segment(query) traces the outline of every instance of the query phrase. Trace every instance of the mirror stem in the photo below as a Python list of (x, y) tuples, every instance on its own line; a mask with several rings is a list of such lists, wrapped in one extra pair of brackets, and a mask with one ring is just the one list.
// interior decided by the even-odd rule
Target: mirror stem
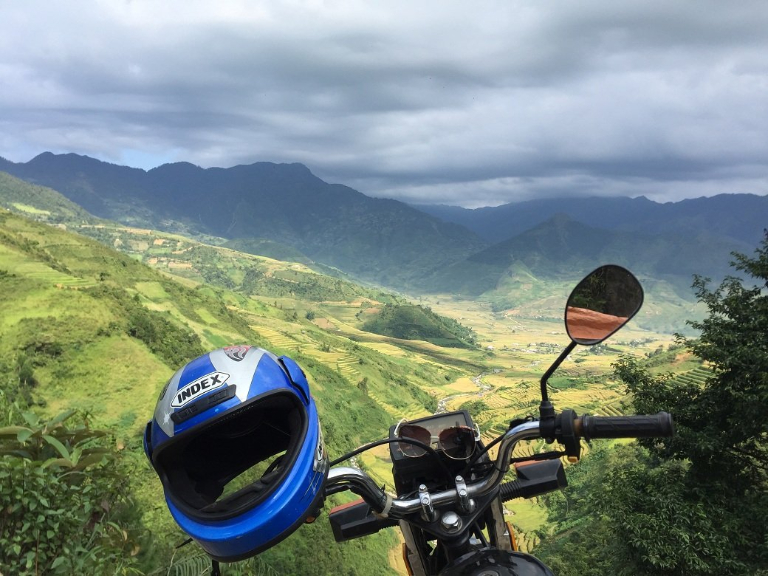
[(549, 378), (576, 346), (576, 342), (571, 341), (549, 368), (544, 374), (541, 379), (541, 388), (542, 406), (546, 403), (549, 404), (547, 388), (547, 382)]

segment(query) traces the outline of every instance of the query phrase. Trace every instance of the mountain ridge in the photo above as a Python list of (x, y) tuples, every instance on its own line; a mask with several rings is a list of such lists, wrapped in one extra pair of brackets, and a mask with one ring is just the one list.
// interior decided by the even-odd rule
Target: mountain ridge
[(486, 245), (477, 235), (456, 224), (447, 223), (396, 200), (370, 198), (348, 186), (326, 183), (301, 164), (276, 164), (263, 162), (226, 168), (202, 168), (186, 163), (166, 165), (147, 171), (108, 164), (87, 157), (44, 153), (25, 164), (4, 163), (0, 167), (22, 179), (53, 188), (97, 216), (147, 227), (199, 232), (233, 239), (261, 237), (292, 246), (308, 256), (325, 264), (341, 268), (365, 280), (403, 287), (413, 283), (424, 271), (464, 257)]
[(694, 274), (708, 274), (719, 278), (728, 273), (730, 254), (733, 250), (748, 252), (753, 248), (745, 243), (734, 241), (703, 231), (695, 237), (667, 233), (643, 234), (632, 231), (599, 229), (580, 222), (563, 213), (559, 213), (547, 220), (506, 240), (492, 245), (432, 275), (427, 282), (432, 289), (442, 288), (469, 296), (476, 297), (500, 290), (504, 279), (531, 274), (538, 278), (568, 278), (583, 275), (599, 264), (608, 262), (622, 265), (637, 273), (668, 281), (682, 291), (687, 290)]
[(642, 196), (634, 198), (620, 197), (597, 197), (538, 199), (492, 207), (472, 209), (442, 205), (416, 205), (419, 209), (442, 219), (463, 225), (490, 242), (495, 243), (516, 235), (548, 219), (557, 213), (565, 213), (575, 220), (597, 227), (649, 233), (707, 229), (752, 245), (759, 243), (768, 212), (768, 197), (749, 194), (720, 194), (715, 196), (686, 199), (680, 201), (659, 203)]
[[(544, 277), (558, 278), (566, 274), (581, 275), (607, 258), (648, 273), (670, 278), (676, 286), (689, 286), (692, 273), (721, 278), (731, 251), (749, 251), (759, 241), (768, 211), (768, 197), (749, 195), (724, 195), (659, 204), (645, 197), (539, 199), (492, 208), (413, 207), (391, 199), (371, 198), (345, 185), (325, 183), (303, 164), (260, 162), (226, 168), (202, 168), (186, 161), (167, 164), (148, 170), (114, 165), (84, 156), (46, 152), (21, 165), (2, 159), (0, 166), (24, 180), (51, 187), (93, 214), (134, 226), (157, 229), (194, 237), (211, 236), (226, 244), (255, 254), (272, 255), (338, 269), (361, 281), (413, 293), (438, 292), (454, 289), (463, 294), (480, 295), (486, 290), (498, 290), (498, 278), (511, 266), (510, 250), (519, 256), (515, 264)], [(567, 231), (566, 219), (587, 227), (569, 234), (570, 241), (555, 247), (553, 240)], [(566, 220), (537, 234), (531, 231), (555, 218), (562, 213)], [(590, 254), (583, 253), (588, 241), (594, 245)]]

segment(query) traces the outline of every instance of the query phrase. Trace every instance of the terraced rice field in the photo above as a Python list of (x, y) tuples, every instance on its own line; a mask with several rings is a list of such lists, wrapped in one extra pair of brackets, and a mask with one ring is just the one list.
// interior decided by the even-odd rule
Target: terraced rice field
[(56, 270), (38, 261), (31, 260), (27, 257), (3, 246), (0, 246), (0, 267), (9, 272), (23, 277), (32, 279), (51, 286), (65, 287), (70, 288), (78, 288), (94, 286), (95, 284), (92, 280), (78, 277), (62, 272)]
[(703, 385), (705, 382), (712, 374), (711, 370), (703, 366), (700, 366), (689, 371), (680, 374), (675, 377), (675, 381), (684, 384), (688, 384)]
[(268, 340), (271, 345), (275, 348), (283, 350), (291, 350), (296, 348), (298, 341), (291, 335), (269, 328), (263, 326), (259, 326), (258, 331), (264, 338)]
[(430, 413), (420, 404), (413, 402), (404, 407), (399, 408), (394, 406), (381, 395), (369, 390), (368, 396), (372, 399), (384, 410), (392, 417), (392, 421), (396, 422), (402, 419), (411, 420), (430, 415)]
[[(368, 377), (367, 395), (396, 422), (402, 418), (413, 419), (429, 415), (417, 401), (403, 400), (393, 395), (390, 379), (406, 377), (411, 386), (420, 382), (415, 374), (420, 370), (445, 373), (447, 381), (433, 379), (422, 387), (445, 404), (447, 410), (456, 409), (470, 401), (481, 402), (472, 415), (481, 428), (483, 440), (487, 443), (506, 430), (511, 419), (538, 413), (540, 376), (568, 342), (561, 319), (567, 288), (563, 287), (562, 298), (552, 298), (528, 308), (494, 313), (488, 303), (455, 300), (448, 296), (426, 298), (420, 301), (439, 313), (454, 319), (476, 331), (480, 346), (474, 350), (449, 349), (425, 342), (400, 340), (360, 331), (368, 310), (380, 303), (358, 299), (348, 302), (306, 302), (286, 297), (253, 297), (259, 308), (252, 325), (276, 353), (298, 352), (321, 363), (354, 385)], [(620, 353), (644, 354), (672, 342), (671, 336), (646, 332), (630, 324), (602, 355), (585, 348), (577, 348), (563, 364), (550, 389), (551, 398), (557, 409), (572, 408), (581, 413), (622, 415), (626, 401), (621, 387), (610, 380), (611, 366)], [(517, 528), (517, 537), (521, 550), (529, 550), (538, 542), (533, 534), (545, 520), (545, 514), (537, 502), (509, 502), (510, 520)], [(386, 446), (359, 456), (359, 463), (379, 482), (391, 486), (391, 467)], [(517, 447), (514, 456), (524, 457), (554, 448), (542, 442), (525, 442)], [(284, 270), (285, 264), (274, 261), (268, 264), (267, 274), (291, 280), (291, 271)], [(681, 382), (701, 382), (708, 374), (704, 368), (687, 371), (679, 377)], [(317, 316), (303, 327), (296, 325), (310, 309)], [(142, 288), (146, 296), (156, 296), (149, 285)], [(482, 374), (480, 387), (475, 379)]]

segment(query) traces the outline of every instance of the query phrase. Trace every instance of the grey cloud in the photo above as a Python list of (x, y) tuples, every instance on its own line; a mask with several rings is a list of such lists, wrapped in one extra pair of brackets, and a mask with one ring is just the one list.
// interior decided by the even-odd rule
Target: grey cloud
[(768, 64), (763, 56), (768, 48), (768, 7), (762, 2), (585, 2), (405, 3), (263, 3), (147, 2), (50, 4), (34, 1), (6, 5), (0, 28), (0, 110), (0, 155), (19, 161), (45, 150), (79, 152), (114, 161), (141, 156), (146, 161), (186, 160), (209, 167), (263, 161), (304, 162), (323, 179), (348, 184), (368, 194), (421, 202), (452, 202), (476, 206), (546, 195), (595, 194), (647, 195), (662, 199), (735, 191), (764, 193), (768, 168)]

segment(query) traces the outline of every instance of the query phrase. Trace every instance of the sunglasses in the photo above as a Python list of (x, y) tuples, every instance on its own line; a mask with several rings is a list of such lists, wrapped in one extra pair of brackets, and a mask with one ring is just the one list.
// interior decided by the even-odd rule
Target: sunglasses
[[(464, 460), (469, 458), (474, 452), (476, 444), (475, 430), (466, 426), (455, 426), (444, 429), (435, 438), (429, 430), (421, 426), (400, 422), (395, 431), (396, 437), (414, 440), (429, 446), (437, 443), (437, 449), (441, 451), (448, 457), (455, 460)], [(403, 455), (410, 457), (422, 457), (427, 451), (423, 448), (415, 445), (399, 442), (398, 446)]]

